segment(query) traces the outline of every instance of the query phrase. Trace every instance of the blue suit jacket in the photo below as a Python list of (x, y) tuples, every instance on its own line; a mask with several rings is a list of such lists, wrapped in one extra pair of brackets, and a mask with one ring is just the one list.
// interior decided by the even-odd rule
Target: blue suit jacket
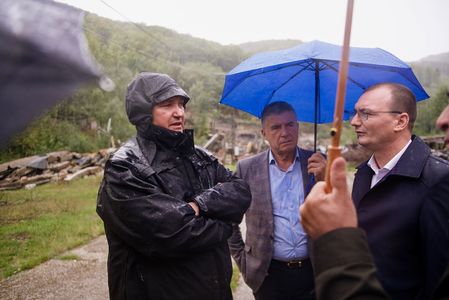
[(360, 165), (355, 175), (352, 195), (358, 214), (359, 226), (366, 231), (370, 248), (373, 254), (378, 271), (377, 275), (383, 286), (393, 299), (428, 299), (442, 274), (449, 260), (449, 186), (443, 182), (449, 175), (449, 166), (448, 162), (431, 155), (430, 150), (419, 137), (414, 137), (412, 142), (394, 168), (378, 183), (370, 190), (371, 179), (373, 172), (366, 162)]

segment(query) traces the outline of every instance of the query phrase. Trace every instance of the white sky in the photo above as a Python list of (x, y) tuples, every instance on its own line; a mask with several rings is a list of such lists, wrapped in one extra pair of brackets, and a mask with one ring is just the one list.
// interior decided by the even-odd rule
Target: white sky
[[(161, 26), (197, 37), (218, 42), (224, 45), (271, 39), (299, 39), (306, 42), (314, 39), (342, 45), (347, 0), (170, 0), (57, 0), (114, 20), (128, 21)], [(368, 47), (381, 47), (407, 62), (414, 61), (429, 55), (449, 52), (449, 0), (355, 0), (351, 39), (351, 46)], [(102, 2), (103, 1), (128, 18), (124, 18)]]

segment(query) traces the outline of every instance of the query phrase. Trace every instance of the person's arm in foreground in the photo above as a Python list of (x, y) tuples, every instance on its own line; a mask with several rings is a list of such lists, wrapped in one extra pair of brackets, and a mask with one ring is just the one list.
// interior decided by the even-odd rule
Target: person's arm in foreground
[(317, 299), (389, 299), (375, 275), (375, 266), (369, 250), (364, 232), (357, 228), (357, 218), (355, 208), (349, 194), (346, 181), (345, 162), (341, 157), (334, 161), (331, 170), (331, 183), (333, 187), (331, 194), (325, 192), (325, 182), (319, 182), (314, 186), (300, 209), (302, 226), (313, 240), (312, 248), (314, 260), (315, 284)]
[[(236, 262), (237, 265), (241, 273), (245, 275), (246, 274), (245, 263), (246, 260), (244, 248), (245, 248), (245, 243), (243, 239), (241, 229), (240, 231), (239, 223), (233, 223), (232, 226), (232, 234), (228, 241), (229, 248), (232, 256)], [(240, 162), (238, 162), (236, 170), (236, 176), (242, 177), (241, 166)]]

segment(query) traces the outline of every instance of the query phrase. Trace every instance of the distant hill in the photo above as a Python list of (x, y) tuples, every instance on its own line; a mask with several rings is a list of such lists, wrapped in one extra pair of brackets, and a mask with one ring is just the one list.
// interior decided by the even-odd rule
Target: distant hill
[(259, 52), (274, 51), (289, 48), (303, 43), (301, 40), (288, 39), (284, 40), (267, 40), (252, 42), (243, 43), (236, 45), (244, 52), (249, 56)]
[[(125, 141), (136, 132), (129, 122), (124, 109), (124, 97), (127, 85), (138, 72), (143, 71), (160, 72), (170, 74), (187, 92), (193, 100), (188, 105), (188, 127), (196, 129), (196, 143), (203, 144), (214, 130), (212, 123), (221, 119), (243, 119), (252, 120), (248, 114), (237, 111), (225, 105), (218, 105), (222, 90), (226, 73), (250, 56), (258, 52), (273, 51), (293, 47), (303, 43), (303, 41), (290, 39), (282, 40), (266, 40), (225, 46), (218, 43), (195, 37), (158, 26), (115, 21), (87, 13), (84, 22), (84, 28), (91, 52), (106, 73), (115, 83), (116, 89), (107, 93), (97, 88), (86, 87), (55, 107), (44, 116), (33, 124), (2, 153), (8, 154), (29, 155), (63, 149), (79, 152), (90, 152), (100, 148), (108, 147), (112, 136), (115, 140)], [(438, 55), (433, 55), (411, 63), (416, 75), (430, 93), (443, 84), (449, 85), (449, 52)], [(3, 155), (0, 150), (0, 162)]]
[(447, 75), (445, 76), (449, 76), (449, 52), (445, 52), (447, 53), (444, 53), (433, 55), (428, 56), (423, 58), (418, 61), (418, 63), (426, 64), (430, 67), (440, 70), (441, 73)]
[(421, 59), (418, 61), (425, 62), (444, 62), (449, 63), (449, 52), (445, 52), (447, 53), (442, 53), (428, 56)]
[(440, 86), (445, 85), (449, 86), (449, 52), (441, 53), (442, 54), (431, 55), (423, 58), (417, 61), (409, 63), (416, 75), (425, 88), (430, 91), (434, 90)]

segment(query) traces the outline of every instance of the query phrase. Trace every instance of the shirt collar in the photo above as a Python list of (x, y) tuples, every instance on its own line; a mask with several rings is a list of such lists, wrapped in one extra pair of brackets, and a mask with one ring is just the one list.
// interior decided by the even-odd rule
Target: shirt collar
[[(269, 165), (275, 164), (277, 167), (277, 164), (272, 153), (271, 149), (270, 148), (269, 155), (268, 159)], [(296, 154), (295, 161), (299, 161), (299, 150), (297, 146), (296, 148)]]
[(379, 169), (377, 163), (374, 158), (374, 155), (372, 155), (367, 164), (373, 170), (376, 175), (378, 174), (380, 170), (383, 170), (391, 171), (395, 166), (409, 146), (411, 144), (412, 140), (408, 140), (410, 141), (385, 165), (382, 169)]

